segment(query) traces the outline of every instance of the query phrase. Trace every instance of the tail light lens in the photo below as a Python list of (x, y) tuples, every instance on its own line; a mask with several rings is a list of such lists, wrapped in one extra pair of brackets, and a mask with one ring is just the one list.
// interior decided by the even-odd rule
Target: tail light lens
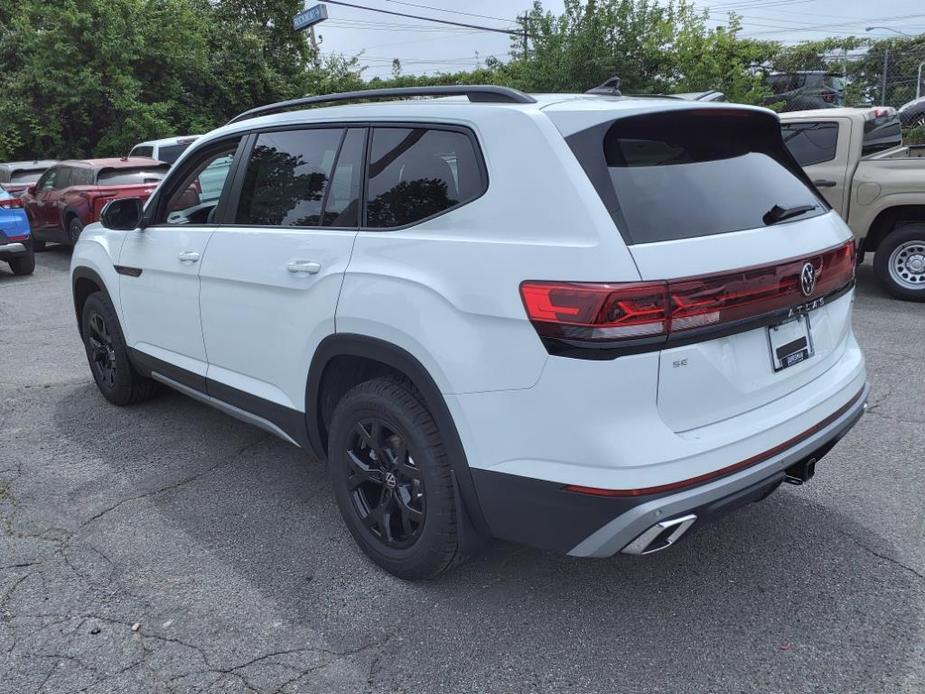
[(633, 340), (651, 343), (655, 337), (666, 341), (669, 336), (718, 326), (775, 312), (826, 296), (850, 283), (854, 279), (855, 247), (853, 241), (815, 256), (715, 275), (678, 280), (631, 283), (575, 283), (528, 281), (521, 283), (520, 292), (528, 316), (541, 338), (588, 343)]
[(0, 199), (0, 209), (20, 209), (23, 207), (21, 199), (15, 197), (7, 199)]
[(606, 340), (640, 338), (665, 334), (668, 315), (666, 282), (605, 284), (525, 282), (521, 286), (521, 293), (528, 315), (541, 336), (583, 340)]

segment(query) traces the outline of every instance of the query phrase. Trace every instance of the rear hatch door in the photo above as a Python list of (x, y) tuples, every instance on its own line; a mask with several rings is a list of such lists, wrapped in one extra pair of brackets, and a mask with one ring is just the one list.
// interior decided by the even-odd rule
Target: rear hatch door
[[(658, 405), (661, 416), (674, 431), (687, 431), (758, 408), (812, 381), (836, 363), (845, 346), (850, 324), (850, 289), (853, 285), (854, 249), (849, 230), (813, 188), (783, 144), (777, 118), (771, 113), (750, 108), (677, 109), (620, 118), (567, 137), (629, 247), (643, 281), (667, 281), (671, 315), (669, 335), (660, 356)], [(594, 149), (587, 137), (598, 141), (607, 175), (586, 158)]]

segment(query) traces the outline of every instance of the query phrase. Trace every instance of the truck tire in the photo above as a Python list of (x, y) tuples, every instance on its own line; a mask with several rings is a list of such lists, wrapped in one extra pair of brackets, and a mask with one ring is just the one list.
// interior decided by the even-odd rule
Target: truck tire
[(83, 339), (88, 360), (95, 381), (102, 395), (113, 404), (121, 406), (143, 402), (156, 394), (158, 387), (156, 382), (139, 374), (131, 363), (125, 341), (114, 308), (102, 292), (95, 292), (89, 296), (83, 308), (81, 320)]
[(886, 290), (897, 299), (921, 302), (925, 301), (925, 222), (914, 222), (897, 225), (883, 240), (877, 249), (874, 261), (875, 273)]
[(70, 245), (75, 246), (84, 227), (84, 226), (80, 219), (76, 217), (72, 217), (68, 223), (68, 237)]
[(10, 267), (13, 273), (18, 276), (30, 275), (34, 272), (35, 266), (35, 259), (34, 254), (31, 250), (28, 254), (13, 258), (8, 261)]
[(408, 384), (393, 378), (379, 378), (356, 385), (340, 401), (333, 412), (329, 438), (328, 459), (336, 500), (348, 529), (363, 551), (377, 564), (394, 575), (407, 579), (425, 579), (437, 576), (459, 561), (460, 532), (457, 521), (458, 500), (452, 478), (450, 461), (433, 418)]

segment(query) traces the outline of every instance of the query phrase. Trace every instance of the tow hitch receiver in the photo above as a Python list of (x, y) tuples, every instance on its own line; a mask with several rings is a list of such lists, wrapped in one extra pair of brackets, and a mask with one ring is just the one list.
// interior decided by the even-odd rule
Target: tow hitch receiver
[(817, 456), (812, 456), (799, 462), (787, 468), (786, 467), (784, 481), (790, 484), (797, 485), (801, 485), (812, 478), (815, 473), (815, 468), (818, 458)]

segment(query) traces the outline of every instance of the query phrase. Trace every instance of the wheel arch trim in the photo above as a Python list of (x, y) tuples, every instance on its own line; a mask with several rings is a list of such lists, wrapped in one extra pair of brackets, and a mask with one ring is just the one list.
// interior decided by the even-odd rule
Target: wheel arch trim
[(380, 363), (405, 375), (421, 395), (428, 410), (433, 417), (450, 458), (454, 479), (469, 520), (479, 532), (487, 534), (489, 530), (481, 509), (463, 445), (448, 406), (433, 377), (416, 357), (401, 347), (381, 339), (353, 333), (337, 333), (328, 336), (318, 345), (310, 365), (306, 388), (306, 426), (309, 440), (314, 451), (321, 459), (327, 458), (321, 420), (321, 393), (322, 380), (327, 366), (334, 358), (345, 356), (363, 358)]
[(79, 280), (84, 279), (88, 280), (94, 283), (105, 296), (116, 311), (118, 318), (118, 307), (113, 301), (106, 284), (101, 275), (95, 270), (87, 266), (78, 266), (71, 272), (71, 282), (72, 296), (78, 327), (78, 331), (82, 334), (81, 307), (78, 303), (78, 296), (77, 287)]

